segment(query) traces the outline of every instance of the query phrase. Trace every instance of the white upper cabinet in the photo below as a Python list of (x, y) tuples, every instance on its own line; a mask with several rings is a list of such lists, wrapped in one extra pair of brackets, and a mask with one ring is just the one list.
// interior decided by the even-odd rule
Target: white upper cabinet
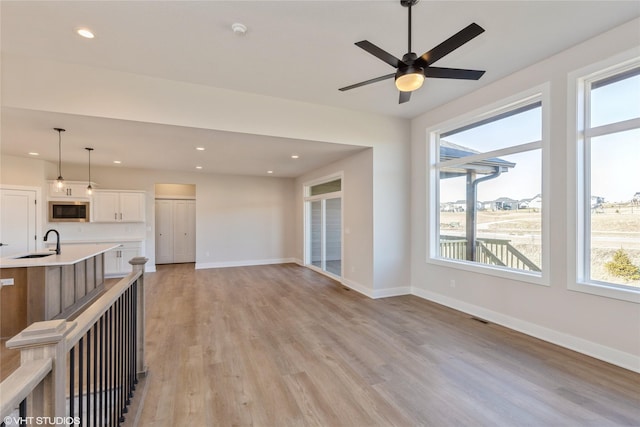
[[(62, 188), (58, 188), (56, 181), (49, 181), (49, 199), (89, 199), (90, 197), (87, 193), (88, 182), (83, 182), (65, 181)], [(96, 185), (92, 183), (92, 186)]]
[(140, 191), (118, 191), (98, 190), (94, 192), (92, 201), (93, 215), (92, 222), (145, 222), (145, 193)]

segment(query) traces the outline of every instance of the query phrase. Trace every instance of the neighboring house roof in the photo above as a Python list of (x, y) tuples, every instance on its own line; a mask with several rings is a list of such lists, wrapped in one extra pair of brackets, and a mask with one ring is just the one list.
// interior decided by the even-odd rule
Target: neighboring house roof
[(493, 201), (495, 202), (508, 203), (516, 203), (519, 201), (506, 197), (501, 197)]

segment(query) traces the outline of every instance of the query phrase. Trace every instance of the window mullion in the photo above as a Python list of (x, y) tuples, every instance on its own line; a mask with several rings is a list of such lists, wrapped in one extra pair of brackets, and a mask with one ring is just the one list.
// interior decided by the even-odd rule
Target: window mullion
[(592, 137), (590, 138), (616, 133), (623, 132), (631, 130), (640, 128), (640, 118), (636, 118), (627, 120), (608, 124), (599, 126), (592, 128), (586, 128), (584, 132), (586, 137)]

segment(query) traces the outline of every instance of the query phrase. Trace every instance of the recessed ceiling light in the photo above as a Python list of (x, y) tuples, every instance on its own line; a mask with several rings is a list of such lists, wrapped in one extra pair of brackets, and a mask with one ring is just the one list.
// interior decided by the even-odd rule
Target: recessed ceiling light
[(79, 35), (85, 38), (92, 39), (95, 37), (94, 33), (90, 30), (86, 28), (78, 28), (76, 31), (78, 35)]
[(299, 155), (295, 154), (291, 155), (291, 158), (294, 159), (298, 159), (299, 157)]
[(205, 148), (203, 147), (196, 147), (196, 150), (201, 151), (205, 151)]
[(273, 172), (274, 171), (270, 170), (266, 172), (269, 174), (273, 174)]
[(118, 160), (114, 160), (113, 163), (116, 164), (121, 164), (122, 162)]
[(200, 166), (196, 166), (196, 169), (201, 169), (204, 167)]
[(29, 152), (28, 154), (32, 156), (37, 156), (40, 154), (36, 152)]

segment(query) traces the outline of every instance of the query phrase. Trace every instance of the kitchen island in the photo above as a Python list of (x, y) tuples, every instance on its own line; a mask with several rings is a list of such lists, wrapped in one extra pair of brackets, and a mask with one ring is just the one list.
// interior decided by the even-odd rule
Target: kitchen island
[(104, 287), (104, 253), (119, 246), (115, 244), (98, 244), (66, 245), (62, 244), (60, 254), (43, 251), (35, 255), (48, 254), (42, 257), (21, 258), (21, 256), (34, 256), (34, 254), (14, 255), (0, 259), (0, 277), (4, 281), (0, 293), (0, 337), (5, 338), (13, 336), (32, 323), (38, 321), (66, 318), (80, 309), (100, 294)]

